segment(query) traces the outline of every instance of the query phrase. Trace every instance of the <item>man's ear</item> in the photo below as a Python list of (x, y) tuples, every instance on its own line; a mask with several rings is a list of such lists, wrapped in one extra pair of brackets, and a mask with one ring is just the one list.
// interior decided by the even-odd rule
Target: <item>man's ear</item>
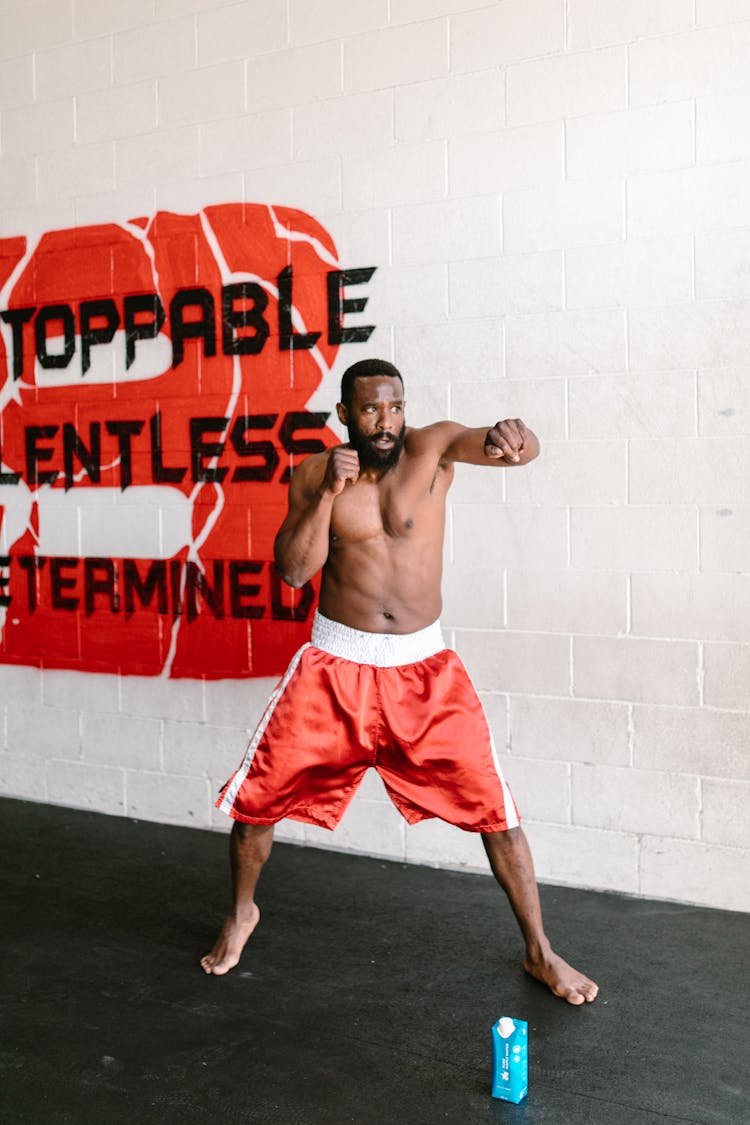
[(337, 415), (339, 420), (341, 424), (345, 426), (347, 425), (348, 415), (347, 407), (342, 403), (338, 403), (336, 406)]

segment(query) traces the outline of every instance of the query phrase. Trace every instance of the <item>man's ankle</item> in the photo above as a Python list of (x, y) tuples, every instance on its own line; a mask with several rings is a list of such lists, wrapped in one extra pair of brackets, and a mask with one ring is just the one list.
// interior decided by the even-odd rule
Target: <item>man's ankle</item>
[(231, 911), (229, 916), (232, 921), (238, 924), (244, 924), (253, 921), (258, 911), (257, 905), (252, 899), (249, 903), (245, 903), (237, 906)]
[(552, 951), (551, 944), (545, 936), (540, 939), (534, 939), (527, 942), (526, 947), (526, 957), (530, 964), (540, 965), (548, 961)]

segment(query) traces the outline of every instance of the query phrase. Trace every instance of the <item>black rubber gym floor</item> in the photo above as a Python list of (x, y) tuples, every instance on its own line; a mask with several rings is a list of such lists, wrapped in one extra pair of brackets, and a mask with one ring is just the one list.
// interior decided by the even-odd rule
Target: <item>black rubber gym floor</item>
[[(263, 919), (238, 968), (222, 979), (204, 976), (197, 963), (212, 944), (228, 904), (227, 841), (222, 835), (10, 800), (0, 803), (2, 862), (2, 1043), (0, 1047), (0, 1121), (5, 1125), (206, 1125), (213, 1122), (261, 1125), (496, 1125), (502, 1123), (565, 1125), (747, 1124), (750, 1120), (749, 915), (549, 886), (541, 888), (547, 928), (559, 952), (601, 983), (597, 1003), (573, 1009), (522, 973), (520, 936), (503, 895), (489, 878), (277, 844), (258, 889)], [(501, 1014), (528, 1020), (530, 1036), (529, 1096), (517, 1106), (490, 1098), (491, 1026)]]

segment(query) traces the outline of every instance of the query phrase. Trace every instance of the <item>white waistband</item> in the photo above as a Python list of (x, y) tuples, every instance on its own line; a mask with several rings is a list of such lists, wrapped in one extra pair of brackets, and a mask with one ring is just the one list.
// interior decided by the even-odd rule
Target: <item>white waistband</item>
[(418, 662), (446, 649), (439, 621), (425, 628), (410, 634), (377, 633), (353, 629), (339, 622), (331, 620), (316, 611), (312, 631), (311, 644), (335, 656), (355, 662), (380, 667), (394, 667)]

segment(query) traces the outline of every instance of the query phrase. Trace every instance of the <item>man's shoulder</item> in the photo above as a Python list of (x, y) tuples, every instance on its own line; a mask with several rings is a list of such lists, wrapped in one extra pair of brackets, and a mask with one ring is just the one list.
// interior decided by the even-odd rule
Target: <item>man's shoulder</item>
[(406, 441), (421, 445), (429, 445), (438, 444), (447, 437), (451, 436), (456, 429), (460, 428), (457, 423), (447, 420), (440, 420), (421, 427), (407, 427), (406, 434)]
[(462, 428), (459, 424), (448, 420), (440, 420), (423, 427), (407, 427), (405, 439), (405, 446), (408, 453), (416, 455), (427, 453), (433, 453), (440, 458), (455, 436)]
[(294, 468), (296, 473), (314, 474), (322, 469), (324, 469), (330, 456), (333, 446), (308, 455)]
[(297, 465), (293, 466), (292, 479), (297, 491), (310, 491), (318, 487), (324, 475), (331, 450), (327, 449), (309, 455)]

